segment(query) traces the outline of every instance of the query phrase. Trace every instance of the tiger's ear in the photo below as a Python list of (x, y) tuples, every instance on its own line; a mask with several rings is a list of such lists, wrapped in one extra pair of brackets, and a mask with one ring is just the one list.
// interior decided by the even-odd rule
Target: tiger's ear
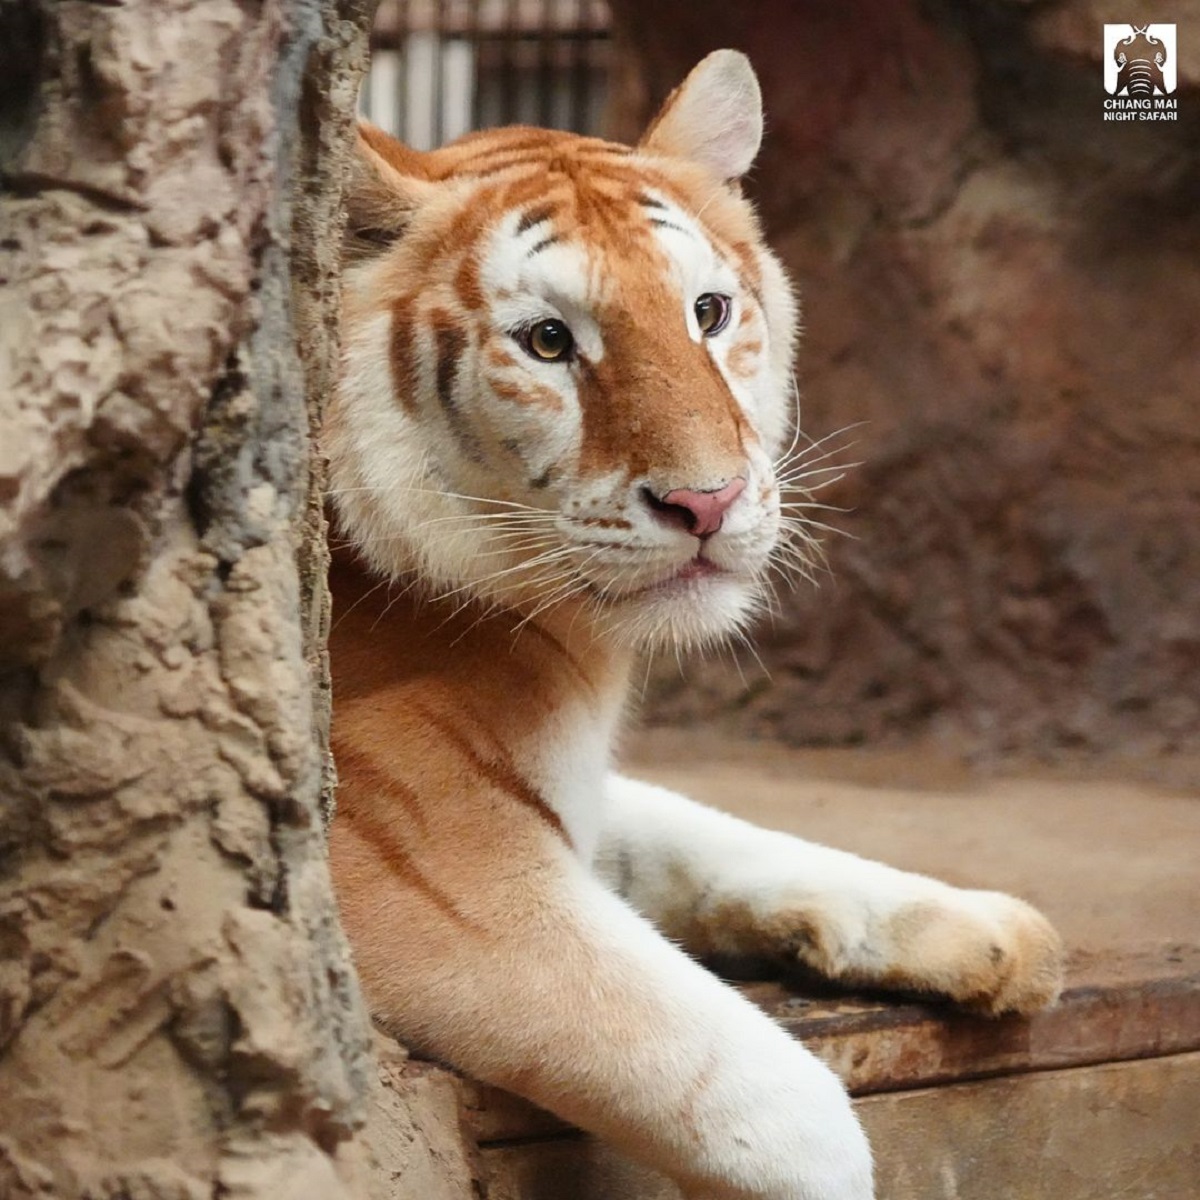
[(359, 121), (355, 151), (346, 191), (347, 220), (345, 250), (347, 258), (363, 258), (386, 248), (402, 234), (413, 214), (428, 198), (434, 187), (428, 178), (423, 156), (369, 123)]
[(640, 147), (655, 153), (680, 157), (703, 165), (724, 180), (737, 180), (749, 169), (760, 147), (763, 129), (762, 100), (758, 79), (747, 57), (740, 52), (726, 49), (712, 52), (701, 61), (667, 99), (640, 142)]

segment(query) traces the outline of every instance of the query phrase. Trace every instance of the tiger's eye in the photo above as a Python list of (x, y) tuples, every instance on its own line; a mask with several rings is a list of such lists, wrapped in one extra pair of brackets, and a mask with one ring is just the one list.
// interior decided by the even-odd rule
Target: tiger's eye
[(540, 361), (551, 362), (563, 360), (569, 356), (574, 347), (574, 338), (569, 328), (562, 320), (546, 319), (533, 325), (525, 332), (522, 343), (527, 352)]
[(699, 327), (704, 336), (710, 337), (720, 332), (728, 322), (732, 306), (730, 298), (722, 294), (714, 293), (704, 293), (695, 301), (694, 310)]

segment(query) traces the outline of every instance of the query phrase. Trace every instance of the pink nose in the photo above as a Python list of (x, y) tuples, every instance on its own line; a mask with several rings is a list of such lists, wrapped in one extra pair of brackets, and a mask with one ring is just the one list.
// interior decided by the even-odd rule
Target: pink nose
[(651, 507), (663, 518), (673, 523), (678, 524), (697, 537), (704, 537), (716, 532), (721, 528), (725, 514), (746, 486), (746, 480), (737, 476), (731, 482), (717, 490), (705, 491), (680, 488), (670, 491), (659, 500), (647, 490), (646, 495)]

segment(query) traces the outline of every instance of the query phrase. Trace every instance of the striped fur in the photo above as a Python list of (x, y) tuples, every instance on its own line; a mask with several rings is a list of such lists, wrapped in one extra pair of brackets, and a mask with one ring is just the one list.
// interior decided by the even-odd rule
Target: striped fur
[[(958, 890), (759, 829), (611, 772), (635, 654), (654, 645), (703, 643), (732, 633), (758, 610), (782, 526), (777, 469), (788, 423), (795, 310), (788, 285), (738, 187), (762, 133), (757, 83), (744, 57), (722, 51), (706, 59), (671, 98), (637, 148), (525, 127), (474, 135), (421, 155), (365, 126), (350, 203), (342, 381), (324, 433), (340, 526), (380, 578), (372, 582), (343, 561), (335, 573), (335, 748), (343, 781), (330, 851), (344, 918), (375, 1017), (414, 1047), (529, 1097), (673, 1175), (689, 1195), (787, 1200), (865, 1200), (872, 1195), (869, 1152), (843, 1091), (824, 1066), (680, 949), (796, 956), (834, 978), (938, 991), (989, 1011), (1036, 1008), (1057, 993), (1057, 942), (1042, 918), (1011, 898)], [(576, 352), (560, 362), (537, 358), (528, 331), (550, 319), (570, 327)], [(698, 298), (728, 297), (727, 321), (701, 330)]]

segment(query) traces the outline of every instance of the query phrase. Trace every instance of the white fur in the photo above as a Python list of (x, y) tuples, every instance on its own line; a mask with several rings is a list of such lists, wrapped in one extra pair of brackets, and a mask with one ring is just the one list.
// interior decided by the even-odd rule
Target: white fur
[[(621, 886), (621, 857), (630, 855), (637, 863), (624, 894), (637, 910), (666, 924), (681, 917), (696, 920), (732, 901), (744, 906), (764, 924), (782, 914), (795, 913), (797, 928), (810, 921), (820, 928), (822, 949), (819, 961), (809, 962), (829, 978), (859, 982), (877, 980), (890, 966), (904, 962), (908, 951), (893, 932), (893, 918), (922, 905), (978, 923), (980, 941), (1005, 942), (1004, 929), (1028, 907), (1003, 894), (955, 888), (931, 878), (899, 870), (844, 852), (764, 829), (702, 805), (669, 790), (614, 774), (609, 777), (603, 835), (596, 862), (598, 872), (616, 886)], [(729, 938), (711, 949), (734, 955), (754, 950), (740, 940), (736, 929), (718, 930)]]

